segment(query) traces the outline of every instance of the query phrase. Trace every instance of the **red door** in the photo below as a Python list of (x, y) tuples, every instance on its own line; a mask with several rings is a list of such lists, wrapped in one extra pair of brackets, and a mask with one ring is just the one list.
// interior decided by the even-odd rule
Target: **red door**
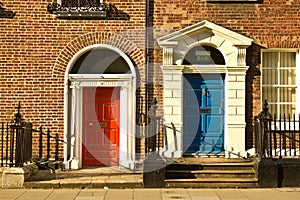
[(119, 126), (120, 118), (120, 88), (116, 87), (87, 87), (83, 89), (83, 125), (82, 158), (83, 166), (113, 166), (118, 165), (119, 157), (119, 144), (120, 130)]

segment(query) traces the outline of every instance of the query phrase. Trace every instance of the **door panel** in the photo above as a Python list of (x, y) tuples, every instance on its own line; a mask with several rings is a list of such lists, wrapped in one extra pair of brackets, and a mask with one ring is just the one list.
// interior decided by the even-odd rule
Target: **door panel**
[(201, 76), (200, 74), (184, 74), (184, 123), (183, 144), (185, 153), (198, 153), (203, 154), (216, 153), (220, 153), (224, 151), (224, 142), (223, 144), (224, 131), (224, 75), (216, 74), (206, 74)]
[(82, 159), (83, 165), (88, 166), (94, 165), (101, 166), (111, 166), (118, 165), (119, 157), (119, 144), (120, 130), (119, 126), (120, 118), (120, 89), (111, 87), (87, 87), (83, 89), (83, 125), (82, 132), (83, 136), (82, 153)]

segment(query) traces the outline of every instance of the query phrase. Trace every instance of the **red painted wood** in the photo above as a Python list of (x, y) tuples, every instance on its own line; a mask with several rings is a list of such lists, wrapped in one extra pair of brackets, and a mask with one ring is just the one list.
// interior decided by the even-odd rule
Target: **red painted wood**
[(120, 123), (120, 88), (116, 87), (87, 87), (83, 89), (83, 111), (82, 144), (82, 162), (83, 166), (114, 166), (118, 165), (119, 161), (119, 157)]

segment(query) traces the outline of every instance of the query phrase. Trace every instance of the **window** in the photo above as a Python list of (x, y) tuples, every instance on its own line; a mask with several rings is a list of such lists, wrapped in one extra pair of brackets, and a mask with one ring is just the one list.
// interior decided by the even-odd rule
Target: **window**
[(204, 46), (199, 45), (194, 47), (190, 50), (188, 52), (185, 56), (183, 62), (184, 65), (225, 65), (225, 61), (223, 56), (219, 50), (209, 46), (203, 45)]
[(262, 53), (262, 100), (267, 99), (269, 104), (270, 112), (272, 114), (277, 113), (278, 115), (283, 113), (290, 114), (297, 114), (296, 107), (297, 80), (296, 75), (296, 65), (297, 51), (291, 50), (263, 50)]
[(117, 53), (111, 50), (103, 48), (97, 48), (83, 54), (75, 63), (72, 69), (71, 74), (126, 74), (131, 73), (130, 67), (128, 65), (124, 58), (122, 57)]

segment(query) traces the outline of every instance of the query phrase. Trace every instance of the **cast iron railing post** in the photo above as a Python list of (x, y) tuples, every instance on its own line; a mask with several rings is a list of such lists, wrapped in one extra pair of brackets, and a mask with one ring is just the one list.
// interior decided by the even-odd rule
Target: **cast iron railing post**
[(149, 186), (150, 188), (157, 187), (164, 187), (165, 183), (165, 167), (166, 163), (165, 162), (160, 156), (158, 151), (156, 151), (157, 143), (157, 122), (158, 118), (156, 114), (157, 108), (157, 101), (155, 97), (153, 105), (149, 111), (150, 125), (149, 123), (147, 127), (148, 129), (148, 134), (146, 140), (147, 141), (148, 141), (147, 147), (148, 151), (146, 155), (147, 156), (144, 161), (143, 172), (143, 179), (144, 187), (148, 188)]
[(43, 133), (42, 130), (42, 126), (40, 126), (39, 131), (39, 160), (43, 159), (42, 158), (42, 153), (43, 149), (42, 142)]
[(2, 133), (1, 138), (1, 167), (5, 166), (4, 165), (4, 122), (2, 122), (1, 133)]
[(57, 170), (58, 166), (57, 162), (59, 158), (59, 138), (58, 133), (56, 133), (55, 140), (56, 141), (55, 146), (55, 162), (56, 160), (55, 165), (55, 167)]
[(5, 161), (6, 165), (7, 166), (9, 155), (9, 148), (8, 150), (9, 146), (9, 126), (7, 122), (6, 125), (6, 163)]
[(18, 107), (18, 111), (15, 115), (15, 117), (12, 121), (11, 126), (10, 124), (11, 132), (10, 130), (11, 135), (10, 148), (10, 167), (17, 166), (21, 167), (23, 164), (23, 160), (22, 155), (23, 157), (23, 150), (22, 152), (23, 147), (24, 137), (24, 127), (26, 123), (25, 122), (21, 115), (20, 110), (21, 108), (20, 103), (19, 101)]
[(47, 160), (51, 159), (50, 158), (50, 129), (48, 129), (47, 132)]
[[(260, 122), (260, 128), (262, 132), (263, 133), (259, 134), (258, 142), (262, 145), (261, 148), (260, 152), (258, 152), (261, 157), (265, 157), (267, 152), (267, 154), (272, 156), (272, 152), (268, 152), (271, 151), (272, 151), (272, 136), (270, 136), (270, 141), (268, 141), (269, 136), (268, 138), (269, 133), (271, 130), (271, 126), (272, 116), (269, 111), (268, 104), (267, 100), (265, 100), (263, 106), (263, 110), (258, 116), (258, 118)], [(268, 142), (270, 142), (270, 149), (268, 149)]]

